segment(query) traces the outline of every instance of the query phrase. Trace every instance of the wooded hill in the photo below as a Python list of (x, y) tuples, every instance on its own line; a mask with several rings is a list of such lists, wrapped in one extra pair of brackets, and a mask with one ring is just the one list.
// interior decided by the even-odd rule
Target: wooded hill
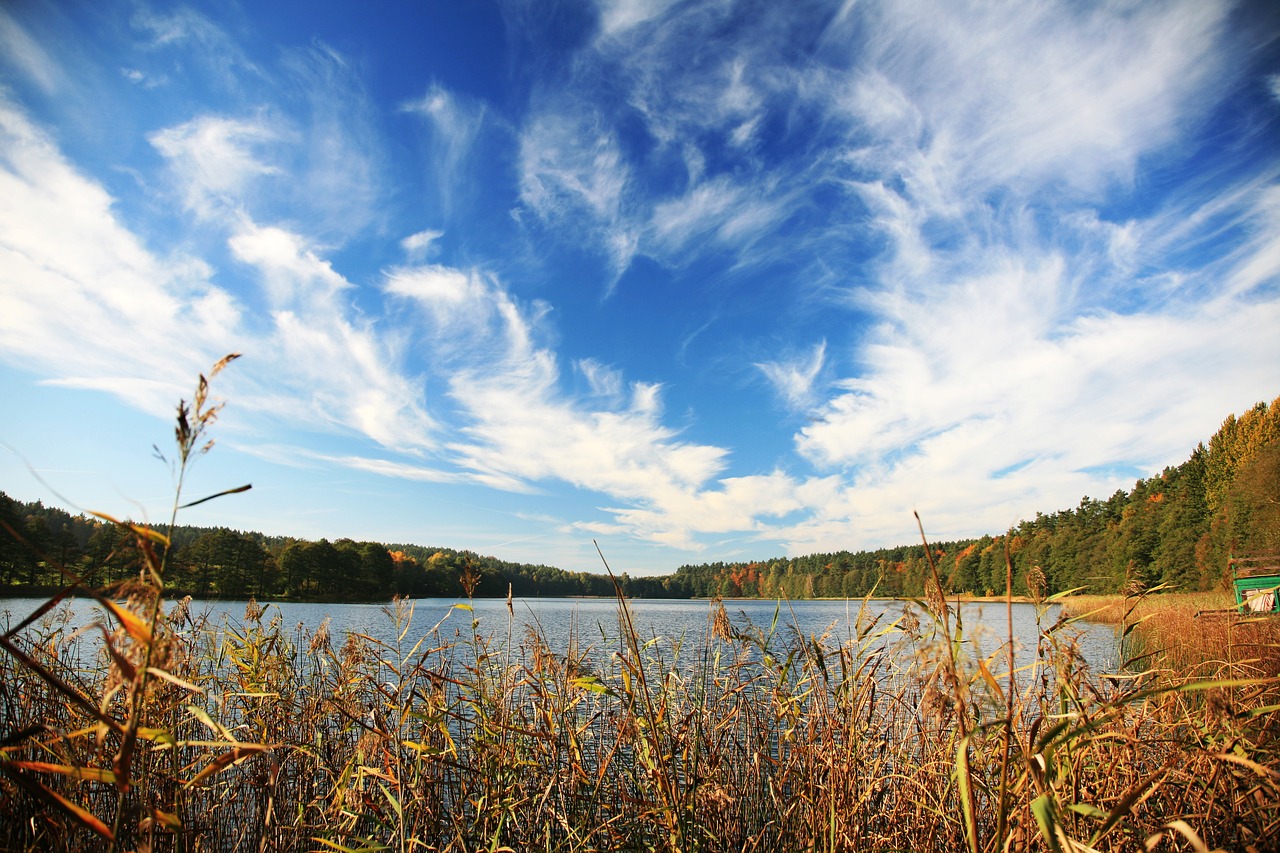
[[(1013, 567), (1016, 594), (1082, 587), (1094, 593), (1114, 592), (1134, 583), (1148, 588), (1164, 582), (1181, 589), (1207, 589), (1225, 581), (1230, 554), (1261, 550), (1280, 551), (1280, 398), (1227, 419), (1208, 443), (1197, 445), (1188, 459), (1103, 500), (1085, 497), (1077, 507), (1035, 517), (1000, 535), (929, 545), (949, 592), (983, 594), (1004, 592), (1007, 556)], [(509, 587), (517, 597), (613, 594), (612, 582), (602, 575), (510, 562), (450, 548), (342, 540), (314, 542), (220, 528), (179, 527), (173, 538), (169, 584), (174, 590), (205, 596), (377, 601), (394, 595), (456, 597), (464, 592), (459, 579), (467, 572), (475, 596), (503, 596)], [(929, 568), (922, 544), (894, 548), (742, 562), (687, 565), (664, 577), (620, 577), (626, 593), (641, 597), (841, 597), (922, 595)], [(117, 526), (36, 503), (17, 503), (0, 492), (0, 589), (14, 591), (59, 585), (55, 561), (103, 586), (136, 574), (141, 564), (129, 536)]]

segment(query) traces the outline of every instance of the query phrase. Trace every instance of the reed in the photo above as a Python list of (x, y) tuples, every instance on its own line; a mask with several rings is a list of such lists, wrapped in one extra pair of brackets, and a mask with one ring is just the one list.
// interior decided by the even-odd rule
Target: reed
[[(937, 582), (892, 620), (861, 606), (848, 632), (802, 635), (780, 602), (770, 625), (737, 624), (719, 601), (709, 605), (706, 630), (683, 640), (640, 636), (620, 594), (617, 626), (552, 649), (540, 628), (521, 629), (513, 612), (489, 625), (462, 603), (437, 624), (418, 625), (411, 601), (396, 601), (386, 609), (390, 640), (359, 634), (331, 635), (327, 626), (285, 626), (276, 609), (249, 603), (242, 618), (213, 625), (163, 597), (163, 556), (154, 547), (137, 584), (99, 597), (103, 623), (85, 634), (54, 601), (31, 619), (5, 628), (0, 667), (0, 843), (3, 849), (453, 851), (917, 851), (1274, 849), (1280, 822), (1280, 701), (1273, 673), (1274, 645), (1245, 653), (1239, 641), (1211, 661), (1184, 668), (1172, 658), (1143, 652), (1126, 672), (1092, 673), (1074, 645), (1078, 616), (1039, 600), (1042, 622), (1034, 662), (1015, 671), (1011, 639), (989, 658), (973, 659), (959, 619)], [(129, 525), (141, 550), (161, 544), (153, 531)], [(1156, 614), (1126, 634), (1144, 636), (1166, 618)]]
[(1061, 599), (1061, 607), (1072, 617), (1101, 623), (1120, 624), (1128, 618), (1130, 623), (1154, 615), (1173, 612), (1193, 615), (1198, 612), (1220, 610), (1232, 607), (1234, 603), (1230, 592), (1220, 589), (1206, 592), (1177, 592), (1167, 591), (1135, 593), (1127, 596), (1122, 594), (1093, 595), (1071, 594)]
[(1193, 593), (1162, 592), (1154, 594), (1073, 596), (1064, 600), (1063, 609), (1075, 618), (1117, 625), (1123, 636), (1128, 660), (1142, 662), (1145, 668), (1163, 669), (1173, 673), (1213, 677), (1221, 671), (1261, 678), (1280, 678), (1280, 620), (1274, 617), (1241, 615), (1234, 612), (1234, 599), (1228, 590)]

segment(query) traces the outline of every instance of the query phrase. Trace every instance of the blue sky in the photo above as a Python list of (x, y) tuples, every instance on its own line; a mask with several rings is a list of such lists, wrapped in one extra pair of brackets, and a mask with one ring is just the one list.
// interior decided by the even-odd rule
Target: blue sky
[(172, 474), (151, 452), (169, 443), (173, 408), (201, 372), (228, 351), (244, 354), (213, 386), (225, 403), (213, 451), (194, 465), (188, 497), (252, 481), (254, 490), (189, 509), (179, 520), (280, 534), (445, 546), (596, 572), (595, 538), (617, 571), (668, 572), (683, 564), (912, 543), (917, 509), (935, 540), (979, 535), (1119, 489), (1184, 459), (1228, 415), (1280, 394), (1280, 17), (1274, 3), (1177, 2), (542, 2), (310, 3), (15, 2), (0, 6), (0, 485), (12, 497), (165, 520)]

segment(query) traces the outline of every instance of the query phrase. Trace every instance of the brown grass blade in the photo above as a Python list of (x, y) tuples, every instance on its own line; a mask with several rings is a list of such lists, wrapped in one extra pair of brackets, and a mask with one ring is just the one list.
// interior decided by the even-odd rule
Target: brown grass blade
[(213, 759), (195, 776), (183, 783), (184, 788), (196, 787), (212, 776), (221, 772), (231, 766), (252, 756), (270, 750), (270, 746), (259, 744), (245, 744), (233, 748)]
[(18, 769), (65, 776), (85, 780), (114, 784), (116, 780), (113, 772), (102, 768), (74, 766), (35, 761), (10, 761), (5, 763)]

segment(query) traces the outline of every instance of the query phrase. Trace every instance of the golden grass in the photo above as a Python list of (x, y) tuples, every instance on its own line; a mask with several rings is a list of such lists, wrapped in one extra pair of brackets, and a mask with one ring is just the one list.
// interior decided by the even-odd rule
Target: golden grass
[[(56, 689), (52, 677), (88, 698), (111, 694), (111, 671), (94, 660), (78, 660), (56, 613), (27, 629), (22, 645), (44, 669), (35, 671), (10, 656), (0, 663), (7, 825), (0, 834), (4, 849), (84, 849), (99, 831), (84, 816), (125, 815), (112, 830), (118, 849), (247, 850), (934, 850), (1073, 849), (1126, 850), (1164, 833), (1163, 850), (1190, 830), (1207, 844), (1242, 850), (1280, 829), (1276, 692), (1263, 681), (1214, 686), (1150, 670), (1108, 684), (1083, 669), (1066, 626), (1046, 626), (1036, 667), (1010, 678), (999, 655), (988, 661), (952, 660), (938, 621), (915, 610), (886, 625), (863, 613), (857, 635), (840, 642), (777, 628), (741, 633), (714, 604), (706, 641), (679, 651), (629, 634), (622, 601), (617, 635), (553, 651), (537, 631), (508, 639), (510, 628), (485, 631), (464, 609), (436, 626), (415, 627), (409, 602), (388, 609), (396, 641), (288, 629), (273, 610), (250, 607), (243, 621), (222, 626), (191, 624), (179, 609), (165, 620), (171, 647), (165, 679), (155, 679), (127, 792), (108, 773), (121, 739), (109, 731), (99, 741), (91, 713)], [(55, 807), (32, 784), (76, 808)]]
[(1229, 591), (1215, 590), (1207, 592), (1169, 592), (1133, 597), (1127, 597), (1120, 594), (1098, 595), (1073, 595), (1060, 599), (1061, 606), (1071, 617), (1109, 624), (1120, 624), (1129, 610), (1133, 610), (1130, 621), (1151, 615), (1172, 612), (1192, 614), (1202, 611), (1220, 610), (1232, 607), (1233, 600)]
[(1139, 658), (1145, 668), (1158, 668), (1179, 674), (1212, 677), (1221, 670), (1263, 678), (1280, 677), (1280, 618), (1273, 616), (1250, 617), (1234, 613), (1234, 598), (1229, 591), (1216, 590), (1211, 592), (1191, 593), (1165, 592), (1140, 596), (1107, 595), (1073, 596), (1063, 600), (1063, 609), (1074, 618), (1117, 625), (1125, 635), (1125, 652), (1130, 659)]

